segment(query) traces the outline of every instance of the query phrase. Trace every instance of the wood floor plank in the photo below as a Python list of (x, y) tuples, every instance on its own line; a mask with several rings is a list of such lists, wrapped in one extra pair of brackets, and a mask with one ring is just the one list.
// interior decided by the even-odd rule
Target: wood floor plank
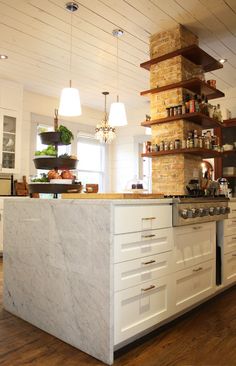
[[(116, 352), (115, 366), (236, 366), (236, 286), (204, 304), (165, 327), (152, 333), (121, 351)], [(71, 346), (42, 331), (28, 323), (12, 315), (3, 309), (2, 302), (2, 291), (3, 281), (2, 260), (0, 260), (0, 366), (100, 366), (104, 364)]]

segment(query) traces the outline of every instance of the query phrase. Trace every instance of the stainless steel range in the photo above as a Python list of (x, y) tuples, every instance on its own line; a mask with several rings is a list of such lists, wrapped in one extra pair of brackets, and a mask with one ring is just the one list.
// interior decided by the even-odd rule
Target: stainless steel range
[(229, 199), (224, 197), (174, 197), (173, 200), (173, 226), (179, 226), (198, 223), (223, 220), (228, 218), (228, 214), (230, 211), (228, 204)]

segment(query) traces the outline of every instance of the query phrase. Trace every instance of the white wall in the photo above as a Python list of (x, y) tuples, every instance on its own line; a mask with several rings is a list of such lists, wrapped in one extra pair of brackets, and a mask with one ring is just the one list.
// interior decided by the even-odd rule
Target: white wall
[(110, 172), (111, 190), (115, 192), (121, 192), (125, 190), (128, 181), (133, 179), (134, 176), (137, 175), (138, 155), (137, 146), (137, 140), (141, 141), (142, 139), (146, 140), (147, 138), (145, 135), (145, 128), (140, 125), (143, 120), (145, 120), (145, 113), (148, 113), (149, 107), (148, 105), (146, 112), (142, 109), (128, 110), (127, 113), (128, 125), (123, 127), (116, 128), (117, 137), (110, 147)]

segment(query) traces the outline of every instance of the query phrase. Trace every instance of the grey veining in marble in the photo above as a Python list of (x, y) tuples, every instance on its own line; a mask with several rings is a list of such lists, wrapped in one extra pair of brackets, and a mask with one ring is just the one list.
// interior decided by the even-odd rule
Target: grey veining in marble
[(111, 218), (112, 205), (109, 201), (105, 202), (78, 203), (74, 200), (42, 200), (32, 199), (21, 202), (13, 200), (6, 200), (5, 205), (4, 238), (4, 308), (10, 312), (87, 353), (109, 364), (113, 363), (113, 274), (112, 267), (113, 255), (112, 251)]

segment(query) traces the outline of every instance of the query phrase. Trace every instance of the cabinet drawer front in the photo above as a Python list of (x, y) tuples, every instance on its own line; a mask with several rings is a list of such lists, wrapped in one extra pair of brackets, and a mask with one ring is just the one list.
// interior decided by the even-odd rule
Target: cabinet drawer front
[(233, 235), (229, 236), (225, 236), (224, 239), (224, 253), (228, 253), (233, 251), (236, 250), (236, 233)]
[(236, 202), (229, 202), (230, 212), (228, 216), (229, 219), (234, 218), (236, 218)]
[(176, 311), (182, 310), (202, 300), (214, 292), (215, 284), (215, 260), (209, 261), (188, 269), (176, 273), (175, 284), (175, 303)]
[(235, 234), (236, 236), (236, 219), (227, 219), (225, 220), (224, 221), (224, 235), (226, 236), (230, 235), (234, 235)]
[(224, 274), (224, 285), (226, 285), (232, 283), (236, 281), (236, 251), (233, 252), (225, 255), (224, 256), (223, 272)]
[(153, 281), (115, 293), (115, 338), (115, 345), (139, 333), (163, 320), (171, 315), (169, 310), (170, 295), (172, 292), (170, 288), (170, 277), (169, 276)]
[(148, 281), (167, 275), (171, 272), (171, 267), (172, 253), (170, 252), (160, 254), (125, 262), (115, 264), (114, 269), (115, 291), (119, 291), (130, 287), (135, 286)]
[(129, 234), (115, 235), (114, 238), (114, 259), (115, 263), (151, 255), (156, 254), (163, 252), (169, 251), (173, 246), (173, 228), (164, 229), (148, 231)]
[(148, 205), (116, 206), (114, 209), (114, 216), (115, 220), (114, 225), (114, 233), (118, 234), (148, 230), (163, 228), (172, 226), (172, 205), (152, 205)]
[(174, 228), (174, 261), (176, 270), (181, 270), (192, 266), (205, 261), (215, 258), (216, 238), (216, 227), (214, 222), (196, 225), (192, 225), (187, 227), (180, 227)]

